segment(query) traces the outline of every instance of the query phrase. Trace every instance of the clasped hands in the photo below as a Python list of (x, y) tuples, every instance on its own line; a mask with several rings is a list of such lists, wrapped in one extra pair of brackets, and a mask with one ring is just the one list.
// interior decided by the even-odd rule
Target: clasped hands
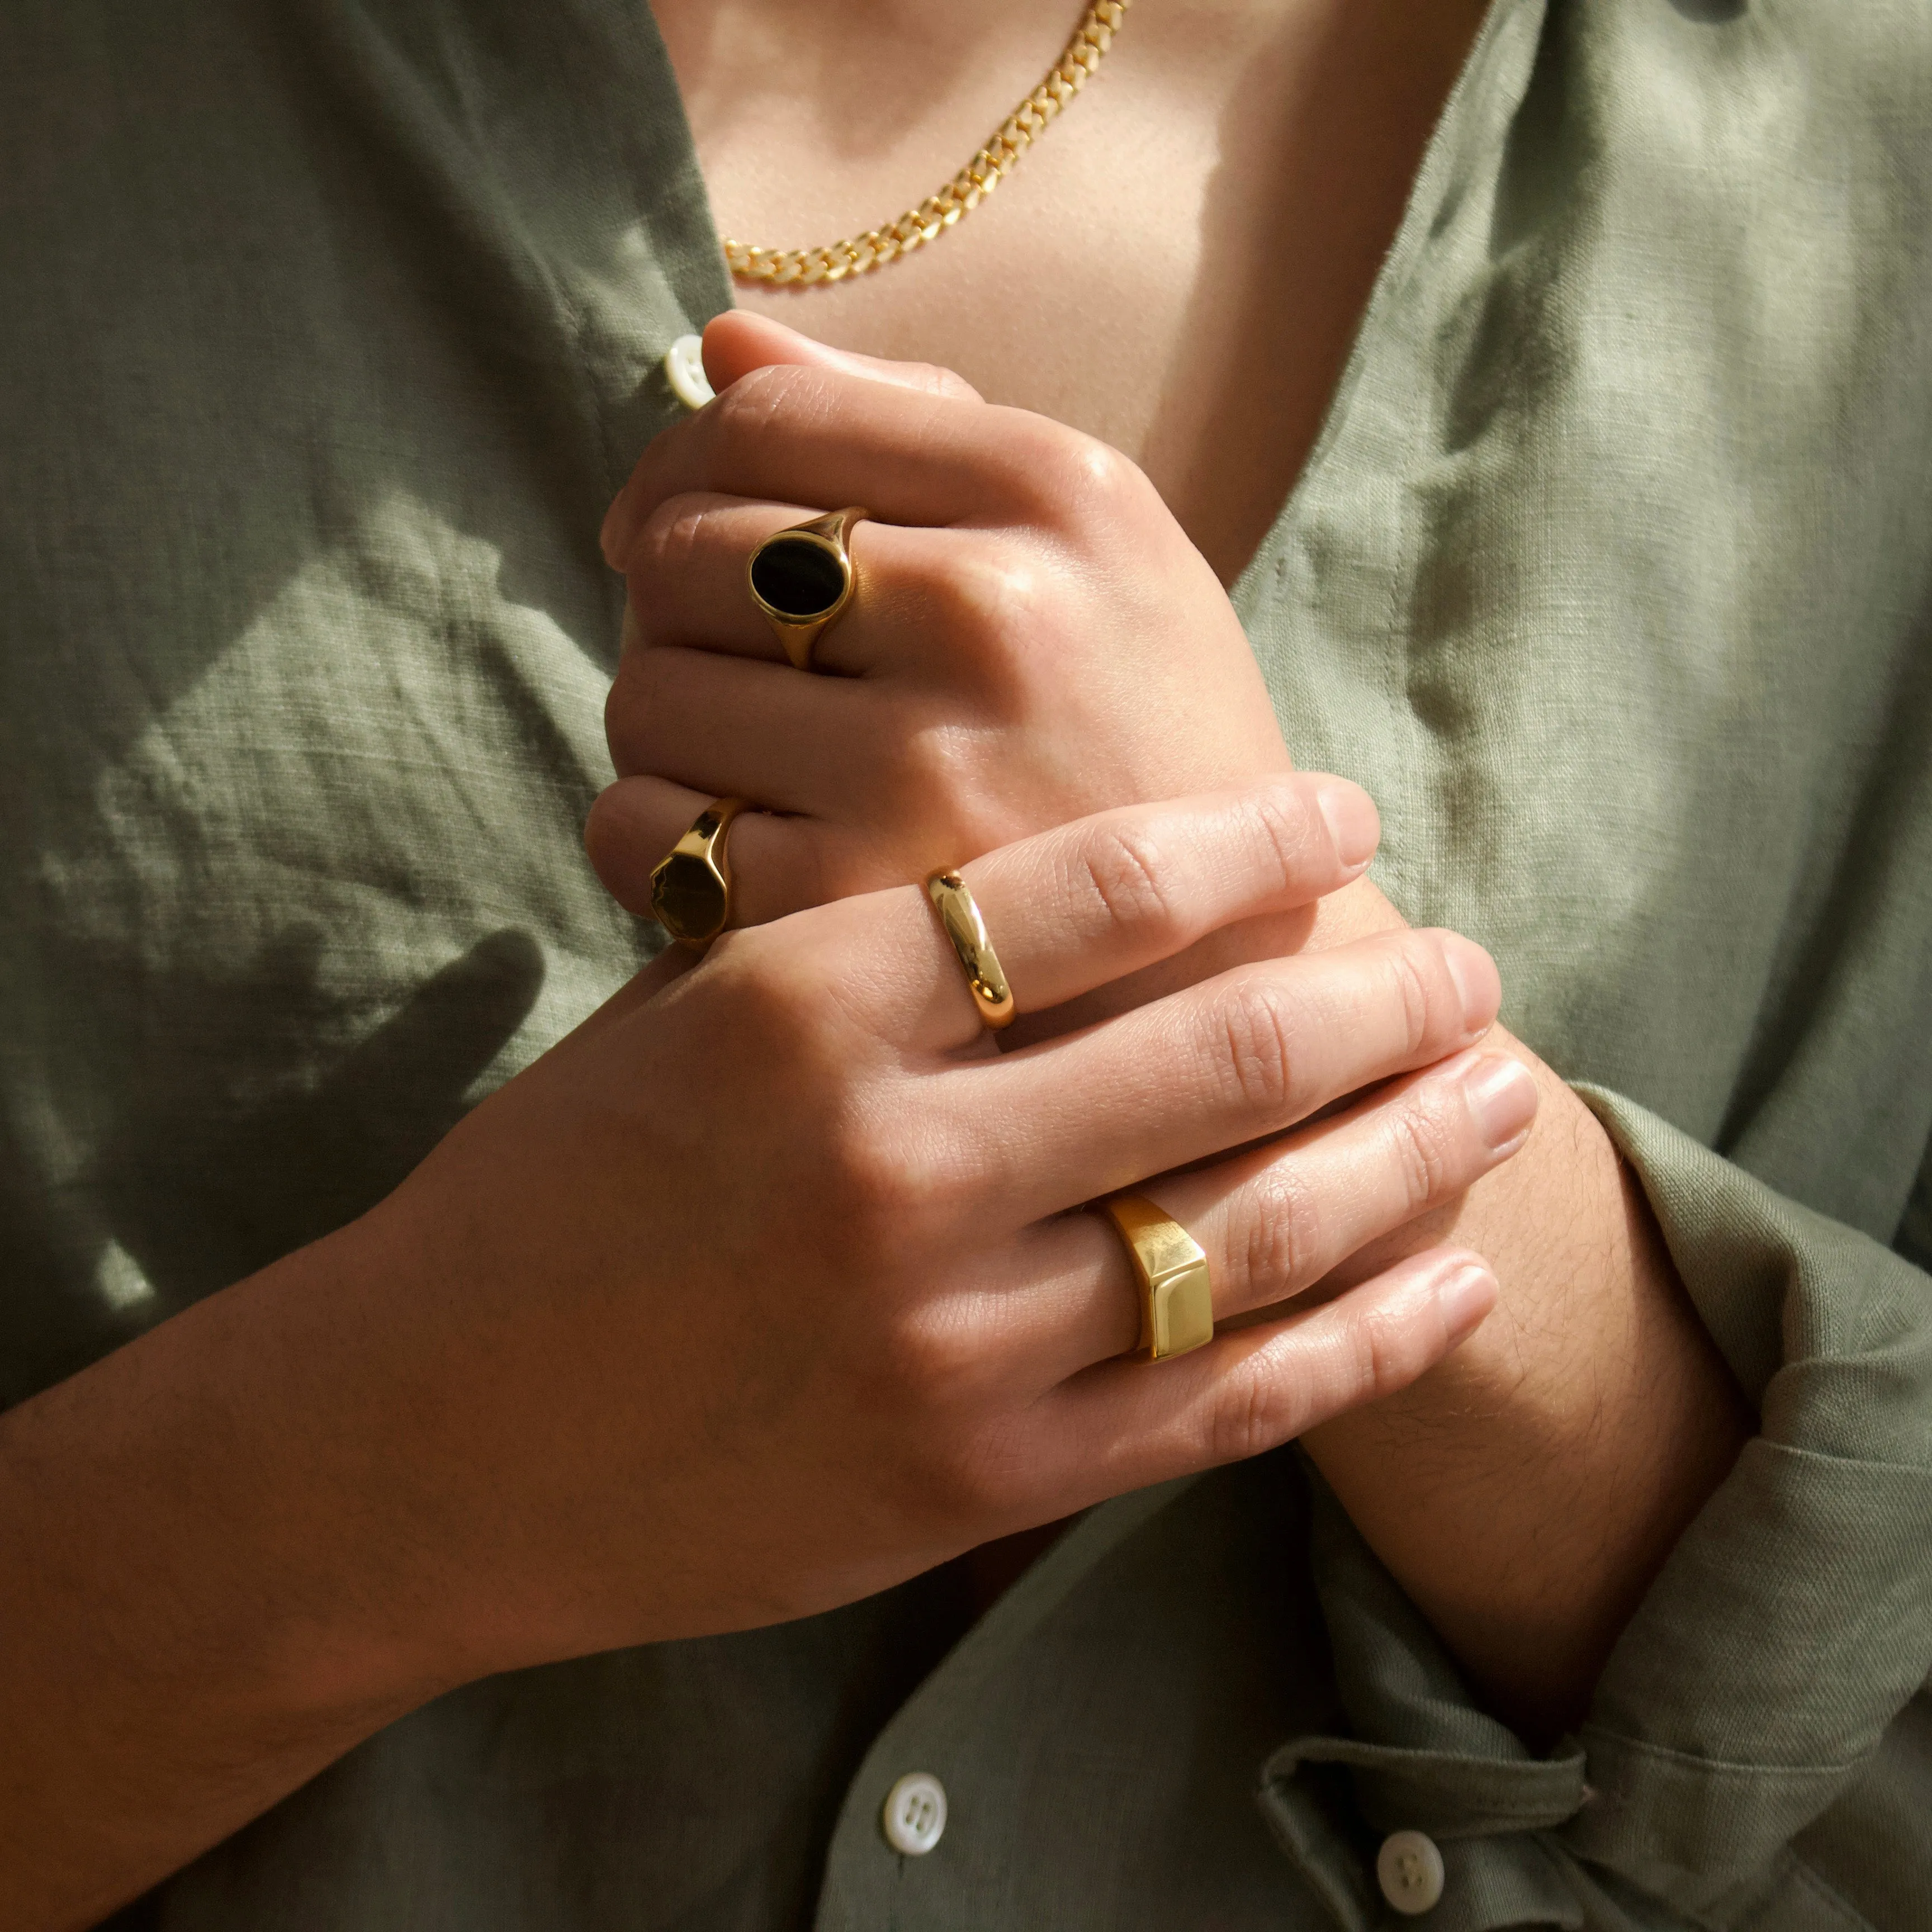
[[(1379, 829), (1369, 799), (1345, 780), (1292, 772), (1247, 646), (1218, 584), (1132, 466), (1070, 430), (985, 404), (937, 372), (857, 365), (748, 316), (722, 317), (706, 344), (721, 400), (648, 450), (606, 529), (634, 614), (609, 718), (619, 772), (588, 828), (597, 867), (623, 902), (641, 906), (650, 867), (714, 794), (757, 800), (735, 833), (742, 919), (699, 962), (668, 955), (470, 1112), (384, 1202), (8, 1414), (8, 1535), (31, 1551), (8, 1603), (26, 1664), (5, 1687), (22, 1796), (5, 1899), (80, 1923), (173, 1869), (393, 1717), (491, 1672), (810, 1614), (1113, 1495), (1301, 1437), (1352, 1516), (1478, 1682), (1535, 1730), (1568, 1722), (1650, 1570), (1718, 1479), (1748, 1424), (1601, 1129), (1502, 1028), (1495, 969), (1467, 939), (1405, 928), (1362, 876)], [(791, 670), (743, 592), (750, 547), (812, 509), (859, 501), (863, 596), (819, 648), (830, 676)], [(1148, 1194), (1207, 1251), (1220, 1330), (1207, 1346), (1155, 1366), (1132, 1358), (1139, 1310), (1122, 1245), (1085, 1203), (1129, 1186)], [(919, 882), (958, 866), (989, 922), (1023, 1018), (994, 1045)], [(85, 1796), (138, 1784), (141, 1802), (103, 1809)], [(88, 1641), (68, 1642), (74, 1601), (93, 1604)]]
[[(1316, 903), (1362, 874), (1378, 836), (1373, 805), (1345, 780), (1294, 775), (1251, 652), (1222, 588), (1137, 470), (1106, 447), (1036, 416), (988, 406), (945, 373), (834, 356), (769, 324), (735, 314), (713, 325), (706, 345), (721, 400), (652, 446), (605, 524), (606, 554), (629, 578), (625, 651), (606, 716), (620, 780), (597, 802), (586, 836), (604, 882), (633, 911), (649, 910), (650, 869), (716, 796), (754, 801), (732, 826), (734, 926), (698, 968), (675, 951), (631, 997), (680, 1031), (714, 1013), (730, 1038), (676, 1084), (692, 1148), (724, 1186), (748, 1162), (740, 1108), (778, 1121), (798, 1100), (816, 1117), (764, 1152), (762, 1196), (729, 1217), (743, 1276), (727, 1298), (784, 1303), (758, 1330), (848, 1326), (850, 1394), (931, 1442), (952, 1424), (987, 1492), (943, 1533), (878, 1552), (884, 1574), (1157, 1476), (1264, 1448), (1412, 1378), (1467, 1336), (1490, 1308), (1495, 1282), (1475, 1254), (1426, 1241), (1358, 1268), (1346, 1292), (1292, 1299), (1462, 1191), (1523, 1144), (1538, 1096), (1518, 1060), (1476, 1047), (1496, 1017), (1499, 987), (1487, 956), (1458, 935), (1392, 928), (1309, 950)], [(1224, 1331), (1199, 1360), (1148, 1370), (1112, 1360), (1133, 1342), (1135, 1300), (1118, 1246), (1078, 1204), (1126, 1184), (1142, 1185), (1208, 1248)], [(762, 538), (832, 504), (861, 500), (873, 511), (851, 539), (863, 586), (805, 675), (791, 668), (745, 588), (746, 559)], [(999, 944), (1023, 1017), (994, 1053), (940, 940), (917, 882), (962, 860)], [(876, 1142), (830, 1129), (827, 1112), (845, 1125), (890, 1122)]]
[[(948, 373), (832, 352), (765, 320), (730, 314), (706, 334), (716, 402), (652, 443), (605, 520), (604, 554), (629, 583), (625, 648), (606, 716), (617, 774), (586, 827), (592, 862), (621, 903), (645, 910), (650, 868), (714, 795), (756, 800), (734, 831), (737, 923), (699, 969), (668, 956), (626, 995), (674, 1018), (701, 999), (721, 1016), (748, 973), (786, 1052), (762, 1059), (734, 1048), (688, 1078), (713, 1108), (688, 1123), (722, 1169), (734, 1162), (722, 1102), (749, 1107), (782, 1064), (842, 1121), (874, 1126), (857, 1220), (794, 1224), (797, 1253), (856, 1227), (866, 1262), (836, 1267), (828, 1308), (812, 1304), (819, 1255), (786, 1278), (786, 1318), (849, 1322), (848, 1394), (974, 1472), (970, 1505), (885, 1538), (874, 1580), (1124, 1488), (1301, 1436), (1362, 1530), (1483, 1689), (1534, 1736), (1572, 1722), (1630, 1608), (1750, 1430), (1750, 1416), (1687, 1300), (1642, 1195), (1594, 1117), (1554, 1073), (1498, 1027), (1494, 967), (1467, 939), (1411, 930), (1362, 874), (1378, 832), (1370, 801), (1342, 779), (1294, 775), (1246, 639), (1218, 581), (1134, 466), (1100, 444), (1040, 417), (988, 405)], [(1213, 1259), (1222, 1333), (1210, 1348), (1154, 1371), (1108, 1359), (1132, 1342), (1133, 1299), (1124, 1257), (1079, 1203), (1132, 1184), (1195, 1232)], [(853, 540), (864, 592), (820, 644), (814, 675), (792, 670), (744, 589), (745, 559), (773, 530), (848, 502), (873, 510)], [(916, 882), (967, 858), (1021, 1003), (1003, 1055), (976, 1031)], [(892, 1081), (883, 1106), (836, 1042), (853, 1025)], [(937, 1002), (918, 1045), (892, 1030), (911, 987)], [(768, 1172), (803, 1185), (814, 1168), (794, 1142)], [(770, 1238), (744, 1252), (749, 1280), (782, 1263)], [(777, 1225), (760, 1201), (744, 1231)], [(848, 1173), (824, 1197), (851, 1206)]]

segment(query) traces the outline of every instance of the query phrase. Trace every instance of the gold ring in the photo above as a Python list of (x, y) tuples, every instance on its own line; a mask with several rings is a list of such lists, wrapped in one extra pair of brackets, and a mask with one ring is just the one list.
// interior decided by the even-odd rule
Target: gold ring
[(1096, 1204), (1122, 1236), (1141, 1292), (1141, 1330), (1138, 1346), (1150, 1360), (1160, 1360), (1190, 1352), (1213, 1340), (1214, 1329), (1211, 1282), (1206, 1254), (1184, 1228), (1143, 1196), (1126, 1192)]
[(1016, 1017), (1012, 992), (988, 936), (984, 920), (969, 889), (958, 874), (943, 872), (934, 874), (926, 880), (926, 891), (967, 977), (969, 990), (984, 1023), (992, 1029), (1004, 1028)]
[(774, 533), (752, 550), (748, 565), (748, 581), (752, 598), (770, 623), (790, 662), (796, 670), (809, 670), (816, 640), (841, 615), (854, 595), (856, 578), (848, 545), (849, 530), (869, 514), (865, 508), (853, 506)]
[(652, 873), (651, 909), (653, 915), (674, 939), (693, 945), (706, 944), (722, 932), (729, 919), (731, 879), (725, 841), (731, 824), (746, 804), (742, 799), (725, 796), (708, 805)]

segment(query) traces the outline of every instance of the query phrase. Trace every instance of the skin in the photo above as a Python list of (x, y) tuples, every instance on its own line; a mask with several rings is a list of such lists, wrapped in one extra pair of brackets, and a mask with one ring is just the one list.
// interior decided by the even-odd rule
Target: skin
[[(740, 305), (848, 349), (955, 370), (986, 395), (1082, 429), (1136, 460), (1223, 581), (1232, 581), (1273, 520), (1314, 440), (1436, 116), (1480, 23), (1485, 0), (1138, 0), (1095, 80), (984, 205), (927, 250), (882, 272), (808, 292), (740, 286)], [(781, 246), (830, 242), (888, 220), (946, 181), (1057, 58), (1079, 15), (1079, 1), (987, 0), (967, 8), (896, 0), (661, 0), (653, 8), (676, 71), (720, 228), (746, 240)]]
[[(1060, 815), (1288, 764), (1224, 597), (1311, 447), (1432, 125), (1480, 22), (1475, 4), (1333, 0), (1166, 1), (1130, 14), (1101, 74), (984, 208), (912, 260), (831, 289), (740, 289), (744, 313), (712, 325), (706, 361), (721, 387), (773, 364), (832, 368), (833, 358), (758, 320), (778, 317), (843, 349), (916, 366), (841, 365), (897, 386), (901, 430), (850, 446), (849, 396), (761, 391), (743, 406), (764, 424), (786, 422), (782, 464), (735, 463), (694, 426), (649, 452), (607, 529), (607, 554), (630, 574), (638, 619), (610, 712), (620, 785), (591, 824), (592, 856), (620, 898), (641, 907), (646, 870), (710, 796), (736, 791), (800, 815), (742, 820), (734, 835), (748, 918), (772, 907), (909, 875)], [(1496, 1262), (1504, 1306), (1474, 1346), (1402, 1396), (1314, 1431), (1306, 1444), (1360, 1528), (1493, 1704), (1532, 1737), (1552, 1737), (1579, 1718), (1608, 1649), (1676, 1538), (1729, 1468), (1754, 1420), (1690, 1306), (1640, 1192), (1596, 1120), (1532, 1051), (1498, 1034), (1536, 1083), (1543, 1122), (1524, 1156), (1408, 1240), (1467, 1238)], [(668, 0), (657, 9), (724, 232), (775, 244), (828, 239), (885, 219), (947, 176), (1057, 53), (1068, 22), (1008, 0), (964, 16), (887, 0), (832, 9), (787, 0)], [(817, 509), (888, 496), (899, 464), (929, 450), (936, 397), (1020, 406), (1092, 440), (1063, 448), (1051, 502), (951, 509), (895, 502), (854, 542), (868, 572), (868, 609), (843, 621), (826, 659), (847, 681), (768, 679), (764, 700), (727, 658), (766, 655), (736, 575), (758, 536)], [(1151, 983), (1273, 946), (1333, 944), (1400, 920), (1366, 880), (1328, 902), (1312, 934), (1250, 928)]]
[[(1180, 1472), (1256, 1454), (1415, 1378), (1468, 1335), (1494, 1305), (1494, 1277), (1462, 1246), (1401, 1258), (1340, 1298), (1282, 1306), (1352, 1252), (1444, 1200), (1522, 1144), (1527, 1120), (1490, 1100), (1497, 976), (1482, 950), (1454, 934), (1388, 932), (1336, 952), (1256, 962), (1015, 1052), (995, 1052), (920, 888), (903, 885), (786, 916), (650, 970), (470, 1114), (391, 1198), (346, 1229), (217, 1294), (0, 1420), (0, 1926), (81, 1927), (232, 1830), (386, 1721), (471, 1678), (598, 1650), (794, 1618), (872, 1592), (1001, 1535)], [(1372, 804), (1344, 781), (1277, 775), (1195, 799), (1080, 819), (974, 861), (965, 875), (1000, 939), (1022, 1010), (1060, 1009), (1236, 925), (1289, 915), (1360, 873), (1378, 832)], [(1120, 1186), (1184, 1167), (1156, 1190), (1208, 1249), (1225, 1334), (1157, 1371), (1132, 1359), (1137, 1301), (1119, 1240), (1081, 1204)]]
[[(945, 866), (988, 842), (1118, 797), (1148, 797), (1290, 764), (1233, 610), (1146, 478), (1114, 451), (1048, 419), (988, 404), (946, 371), (866, 363), (747, 316), (713, 322), (706, 350), (720, 400), (653, 444), (606, 520), (606, 555), (630, 575), (628, 640), (607, 713), (620, 780), (598, 803), (586, 835), (599, 875), (627, 906), (648, 909), (650, 867), (713, 794), (751, 795), (774, 809), (740, 818), (731, 837), (738, 916), (749, 920)], [(1604, 1658), (1657, 1567), (1733, 1460), (1750, 1418), (1678, 1282), (1640, 1194), (1594, 1116), (1530, 1050), (1498, 1028), (1496, 1041), (1522, 1066), (1544, 1122), (1520, 1161), (1373, 1258), (1454, 1233), (1491, 1258), (1503, 1285), (1503, 1314), (1472, 1347), (1406, 1396), (1310, 1432), (1306, 1445), (1364, 1533), (1492, 1701), (1532, 1736), (1554, 1736), (1580, 1716)], [(811, 512), (799, 500), (814, 486), (831, 502), (868, 495), (880, 514), (852, 539), (866, 596), (820, 646), (824, 676), (794, 671), (742, 590), (744, 559), (760, 537)], [(1400, 915), (1363, 879), (1303, 916), (1244, 923), (1035, 1026), (1075, 1024), (1232, 964), (1400, 926)]]
[[(1128, 979), (1112, 996), (1074, 992), (1082, 972), (1028, 986), (1027, 921), (1056, 879), (1114, 879), (1099, 904), (1144, 899), (1146, 841), (1112, 868), (1054, 860), (1015, 887), (976, 864), (970, 875), (1029, 999), (1100, 1010), (1194, 985), (1232, 1002), (1204, 1029), (1060, 1039), (1066, 1013), (1028, 1052), (1125, 1046), (1095, 1119), (1054, 1112), (1078, 1081), (1046, 1081), (1038, 1126), (1068, 1199), (1180, 1160), (1188, 1144), (1140, 1144), (1096, 1174), (1114, 1130), (1095, 1124), (1245, 1096), (1222, 1147), (1373, 1087), (1359, 1107), (1200, 1175), (1152, 1184), (1207, 1246), (1239, 1323), (1304, 1288), (1302, 1307), (1156, 1372), (1102, 1365), (1124, 1343), (1132, 1298), (1117, 1242), (1088, 1216), (1010, 1229), (1019, 1298), (960, 1288), (925, 1301), (944, 1196), (982, 1234), (1018, 1209), (945, 1133), (957, 1083), (1011, 1072), (968, 1031), (956, 964), (908, 890), (844, 901), (733, 938), (698, 972), (651, 974), (476, 1113), (391, 1202), (0, 1418), (0, 1927), (79, 1926), (182, 1864), (368, 1734), (448, 1686), (496, 1670), (609, 1645), (718, 1629), (837, 1600), (1025, 1523), (1300, 1432), (1440, 1624), (1456, 1630), (1454, 1592), (1431, 1590), (1426, 1537), (1379, 1522), (1427, 1467), (1438, 1487), (1444, 1541), (1463, 1532), (1468, 1495), (1502, 1506), (1460, 1551), (1468, 1574), (1497, 1574), (1526, 1524), (1551, 1528), (1539, 1458), (1557, 1462), (1573, 1507), (1620, 1552), (1631, 1390), (1640, 1391), (1672, 1509), (1709, 1393), (1680, 1305), (1647, 1283), (1645, 1223), (1598, 1140), (1546, 1123), (1518, 1162), (1559, 1156), (1538, 1216), (1495, 1217), (1512, 1279), (1500, 1378), (1426, 1396), (1424, 1428), (1389, 1400), (1439, 1358), (1495, 1292), (1460, 1240), (1486, 1227), (1480, 1189), (1444, 1247), (1367, 1258), (1523, 1144), (1501, 1055), (1467, 1045), (1496, 997), (1482, 956), (1450, 938), (1403, 934), (1298, 980), (1299, 959), (1235, 968), (1255, 934), (1307, 926), (1309, 893), (1348, 868), (1222, 902), (1136, 951), (1102, 922), (1088, 980)], [(992, 210), (914, 267), (833, 294), (813, 326), (856, 345), (966, 369), (987, 394), (1099, 432), (1149, 473), (1207, 560), (1208, 580), (1237, 570), (1304, 456), (1472, 10), (1445, 4), (1206, 7), (1145, 0), (1097, 87), (1003, 190)], [(828, 236), (889, 214), (949, 173), (1057, 52), (1063, 29), (1012, 0), (956, 16), (910, 6), (660, 8), (727, 224), (802, 240), (763, 216), (820, 212), (796, 200), (811, 169), (832, 170)], [(761, 1178), (861, 1242), (863, 1282), (802, 1301), (768, 1285), (795, 1277), (799, 1243), (772, 1230), (763, 1198), (719, 1206), (719, 1145), (759, 1144)], [(799, 1460), (854, 1477), (893, 1466), (918, 1417), (911, 1490), (833, 1486), (811, 1548), (778, 1509), (740, 1525), (737, 1505)], [(743, 76), (724, 58), (768, 47), (774, 62), (738, 120), (763, 126), (770, 211), (733, 198), (732, 167), (706, 99), (729, 102)], [(1546, 1275), (1606, 1320), (1571, 1324), (1605, 1426), (1582, 1447), (1538, 1336), (1568, 1321), (1564, 1295), (1539, 1300)], [(1042, 1411), (1069, 1432), (1030, 1487), (1011, 1454), (1014, 1389), (1070, 1369)], [(1224, 876), (1226, 804), (1205, 808), (1214, 856), (1182, 865), (1162, 902)], [(890, 1040), (817, 989), (870, 986), (909, 1031)], [(688, 1292), (722, 1220), (764, 1248)], [(1379, 1398), (1350, 1482), (1330, 1417)], [(803, 1391), (782, 1429), (759, 1436), (779, 1360)], [(1538, 1601), (1506, 1574), (1471, 1614), (1478, 1634), (1500, 1628), (1495, 1599)], [(1246, 710), (1237, 782), (1272, 765)], [(1461, 1426), (1470, 1396), (1496, 1403), (1480, 1431)], [(1635, 1509), (1654, 1545), (1671, 1509)], [(1358, 886), (1324, 902), (1377, 914)]]

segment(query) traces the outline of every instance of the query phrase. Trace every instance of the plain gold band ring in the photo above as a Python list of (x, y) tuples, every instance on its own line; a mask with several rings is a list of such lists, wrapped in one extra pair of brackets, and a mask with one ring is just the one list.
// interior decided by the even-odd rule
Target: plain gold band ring
[(651, 909), (653, 915), (673, 938), (696, 946), (706, 944), (723, 931), (730, 917), (731, 880), (726, 839), (732, 823), (747, 802), (740, 798), (724, 796), (708, 805), (652, 873)]
[(856, 581), (848, 544), (850, 530), (869, 514), (862, 506), (850, 506), (776, 532), (756, 547), (748, 561), (748, 584), (753, 600), (768, 620), (793, 668), (808, 671), (817, 641), (844, 611), (854, 593)]
[(969, 889), (958, 874), (940, 871), (928, 878), (926, 890), (966, 976), (969, 991), (985, 1025), (996, 1030), (1009, 1025), (1015, 1016), (1015, 1005), (1010, 988), (987, 932), (985, 921)]
[(1202, 1346), (1213, 1339), (1214, 1330), (1211, 1280), (1205, 1252), (1182, 1226), (1144, 1196), (1125, 1192), (1096, 1204), (1123, 1238), (1140, 1292), (1141, 1328), (1138, 1346), (1150, 1360), (1162, 1360)]

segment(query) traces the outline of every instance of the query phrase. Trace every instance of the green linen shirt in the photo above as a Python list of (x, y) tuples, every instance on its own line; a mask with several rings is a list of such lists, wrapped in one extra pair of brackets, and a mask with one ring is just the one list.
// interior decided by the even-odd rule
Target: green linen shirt
[[(1762, 1432), (1676, 1549), (1612, 1655), (1580, 1734), (1539, 1756), (1486, 1710), (1316, 1478), (1282, 1455), (1095, 1510), (960, 1640), (930, 1580), (797, 1624), (600, 1657), (470, 1686), (381, 1734), (126, 1915), (170, 1932), (340, 1928), (1244, 1928), (1394, 1926), (1372, 1874), (1382, 1834), (1426, 1831), (1447, 1864), (1436, 1928), (1912, 1928), (1932, 1914), (1932, 16), (1917, 0), (1498, 0), (1427, 154), (1317, 451), (1235, 594), (1298, 760), (1359, 777), (1384, 809), (1383, 883), (1411, 914), (1472, 933), (1500, 960), (1511, 1024), (1584, 1090), (1640, 1175), (1694, 1303), (1762, 1416)], [(16, 1402), (380, 1198), (468, 1106), (625, 980), (653, 944), (590, 877), (578, 827), (608, 769), (600, 724), (622, 595), (594, 549), (600, 514), (645, 441), (676, 413), (660, 358), (731, 298), (674, 80), (642, 0), (17, 0), (0, 61), (0, 1400)], [(944, 1779), (952, 1815), (929, 1857), (896, 1854), (878, 1824), (889, 1785), (915, 1768)]]

